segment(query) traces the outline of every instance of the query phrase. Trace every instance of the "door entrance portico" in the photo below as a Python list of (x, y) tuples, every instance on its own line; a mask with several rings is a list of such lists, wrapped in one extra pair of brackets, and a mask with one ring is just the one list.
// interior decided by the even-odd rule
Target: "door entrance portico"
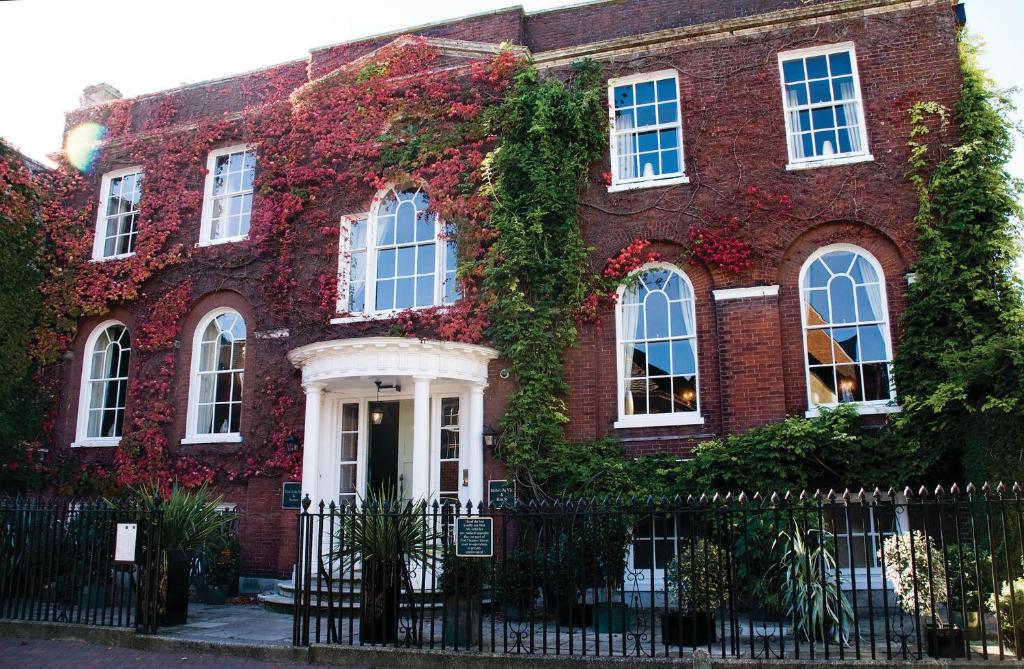
[[(404, 498), (414, 499), (458, 498), (460, 502), (479, 502), (483, 496), (483, 393), (487, 383), (487, 365), (498, 354), (491, 348), (468, 344), (389, 337), (371, 337), (320, 342), (292, 350), (287, 357), (301, 372), (306, 399), (302, 491), (315, 501), (353, 502), (366, 493), (370, 480), (372, 432), (381, 448), (396, 448), (397, 455), (381, 452), (376, 462), (394, 466)], [(390, 403), (388, 420), (395, 421), (394, 438), (387, 430), (374, 430), (370, 411), (377, 401)], [(377, 390), (378, 380), (386, 389)]]

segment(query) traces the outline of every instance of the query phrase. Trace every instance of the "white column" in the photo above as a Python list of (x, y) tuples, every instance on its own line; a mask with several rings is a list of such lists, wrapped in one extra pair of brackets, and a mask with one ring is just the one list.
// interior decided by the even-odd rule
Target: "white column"
[(430, 426), (430, 395), (431, 377), (414, 377), (414, 413), (413, 436), (413, 478), (411, 492), (411, 498), (415, 500), (426, 499), (429, 495), (429, 477), (430, 467), (429, 456), (431, 435)]
[(304, 386), (306, 400), (303, 451), (302, 488), (303, 494), (310, 497), (314, 508), (319, 501), (319, 493), (317, 484), (319, 473), (320, 425), (322, 414), (322, 386), (314, 384)]
[(470, 388), (469, 421), (468, 434), (464, 442), (468, 445), (470, 477), (469, 496), (475, 509), (483, 499), (484, 494), (483, 467), (483, 428), (484, 408), (483, 397), (484, 387), (480, 385), (475, 385)]

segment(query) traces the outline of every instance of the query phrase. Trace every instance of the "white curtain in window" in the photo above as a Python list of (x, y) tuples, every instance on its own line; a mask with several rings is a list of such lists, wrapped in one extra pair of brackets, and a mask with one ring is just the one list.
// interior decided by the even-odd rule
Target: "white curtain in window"
[[(634, 133), (630, 132), (625, 132), (617, 135), (616, 143), (617, 161), (617, 176), (619, 180), (633, 179), (637, 176), (635, 168), (635, 156), (633, 151)], [(615, 118), (615, 129), (619, 132), (634, 129), (633, 119), (631, 115), (621, 114)]]
[(684, 298), (681, 304), (686, 333), (689, 336), (695, 335), (695, 312), (693, 299), (686, 284), (680, 278), (676, 277), (675, 280), (680, 282), (681, 286), (681, 292)]
[[(880, 283), (870, 283), (864, 286), (867, 294), (873, 316), (870, 320), (883, 320), (885, 317), (885, 308), (883, 303)], [(858, 314), (858, 320), (869, 320), (862, 316)]]
[(840, 86), (840, 92), (844, 101), (842, 105), (849, 128), (849, 132), (851, 148), (851, 152), (862, 152), (863, 146), (861, 132), (859, 125), (859, 115), (858, 102), (856, 99), (852, 82), (843, 82)]
[(789, 120), (791, 133), (792, 142), (793, 159), (797, 160), (805, 157), (801, 131), (799, 112), (796, 108), (799, 104), (796, 91), (790, 90), (787, 94)]
[(636, 329), (639, 321), (642, 305), (629, 303), (638, 301), (638, 288), (634, 285), (626, 288), (623, 295), (622, 318), (621, 323), (622, 327), (623, 351), (622, 349), (624, 378), (623, 382), (624, 400), (624, 415), (634, 415), (633, 399), (628, 379), (632, 374), (632, 367), (635, 348)]

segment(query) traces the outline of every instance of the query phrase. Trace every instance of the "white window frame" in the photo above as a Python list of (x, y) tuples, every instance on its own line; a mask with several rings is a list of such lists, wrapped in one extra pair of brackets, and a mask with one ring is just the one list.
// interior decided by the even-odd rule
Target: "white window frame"
[[(687, 274), (680, 268), (670, 263), (660, 262), (654, 262), (646, 264), (632, 272), (629, 278), (620, 285), (617, 292), (617, 300), (615, 312), (616, 334), (615, 348), (617, 379), (617, 401), (618, 419), (614, 424), (615, 428), (659, 427), (664, 426), (703, 425), (705, 421), (701, 414), (700, 381), (699, 331), (696, 306), (697, 296), (692, 283)], [(622, 355), (623, 329), (623, 298), (628, 282), (637, 275), (656, 269), (666, 269), (679, 275), (688, 286), (693, 297), (694, 321), (694, 349), (696, 406), (694, 411), (654, 414), (625, 414), (625, 362)]]
[[(808, 409), (805, 413), (805, 417), (818, 417), (822, 407), (833, 408), (843, 405), (852, 405), (862, 415), (895, 413), (901, 410), (896, 403), (896, 394), (891, 366), (893, 358), (890, 312), (886, 283), (886, 276), (877, 258), (865, 249), (857, 245), (845, 243), (837, 243), (820, 247), (810, 254), (801, 267), (798, 278), (797, 290), (801, 319), (803, 350), (802, 364), (805, 375), (805, 384)], [(849, 252), (857, 254), (866, 259), (877, 273), (882, 301), (885, 307), (885, 314), (881, 322), (889, 365), (890, 400), (882, 400), (842, 402), (827, 404), (813, 404), (811, 397), (811, 374), (808, 362), (808, 331), (807, 312), (804, 302), (804, 282), (808, 271), (812, 264), (820, 258), (832, 252)]]
[[(218, 307), (206, 313), (198, 323), (193, 334), (192, 351), (189, 379), (188, 402), (186, 417), (186, 436), (181, 440), (181, 444), (238, 443), (242, 441), (241, 432), (223, 433), (199, 433), (197, 429), (199, 394), (199, 366), (202, 337), (205, 330), (214, 319), (221, 315), (230, 313), (235, 315), (242, 320), (246, 327), (246, 357), (243, 368), (243, 374), (248, 363), (251, 332), (250, 325), (237, 310), (227, 307)], [(243, 393), (242, 408), (244, 409), (244, 384)]]
[[(123, 322), (113, 319), (109, 319), (99, 324), (90, 332), (83, 349), (83, 357), (81, 374), (78, 413), (76, 420), (76, 436), (70, 447), (115, 447), (120, 444), (122, 437), (87, 437), (90, 405), (89, 401), (94, 348), (99, 337), (109, 328), (113, 326), (122, 326), (131, 335), (127, 327)], [(131, 352), (133, 348), (129, 347), (129, 376), (131, 372)], [(125, 414), (125, 423), (128, 421)]]
[[(434, 287), (434, 296), (432, 304), (423, 306), (397, 309), (377, 310), (371, 308), (376, 302), (377, 219), (377, 213), (384, 200), (392, 191), (400, 192), (399, 187), (388, 187), (378, 193), (369, 212), (343, 215), (340, 220), (338, 278), (338, 297), (335, 313), (347, 315), (330, 319), (332, 324), (391, 318), (404, 311), (450, 306), (444, 300), (445, 263), (447, 238), (440, 237), (446, 223), (435, 213), (434, 242), (435, 246)], [(364, 310), (360, 312), (349, 312), (348, 303), (351, 227), (356, 221), (366, 219), (366, 274), (364, 298)]]
[[(142, 174), (144, 179), (144, 172), (142, 164), (110, 171), (102, 175), (98, 204), (92, 258), (93, 262), (102, 262), (127, 258), (136, 255), (134, 251), (127, 253), (104, 256), (103, 252), (106, 239), (106, 222), (108, 217), (106, 213), (111, 183), (113, 179), (136, 173)], [(136, 245), (140, 230), (136, 230)], [(140, 197), (139, 210), (141, 217), (141, 199)]]
[[(231, 237), (226, 237), (218, 239), (211, 239), (213, 207), (214, 201), (213, 188), (214, 184), (216, 161), (218, 157), (233, 153), (250, 151), (255, 153), (256, 146), (248, 144), (238, 144), (213, 150), (208, 155), (201, 219), (199, 241), (196, 245), (197, 247), (210, 246), (247, 240), (249, 237), (248, 233)], [(229, 194), (236, 195), (252, 194), (255, 190), (249, 189)], [(251, 210), (250, 212), (250, 227), (251, 225)]]
[[(853, 41), (838, 43), (777, 53), (780, 96), (784, 121), (787, 147), (787, 171), (874, 161), (874, 157), (870, 152), (870, 147), (865, 114), (865, 107), (860, 82), (856, 50)], [(840, 53), (849, 51), (851, 63), (851, 74), (858, 107), (858, 118), (862, 150), (831, 157), (815, 157), (795, 158), (794, 133), (791, 122), (786, 92), (786, 87), (783, 63), (788, 60)]]
[[(611, 193), (627, 190), (690, 183), (686, 173), (685, 152), (683, 143), (681, 94), (679, 89), (678, 70), (668, 69), (609, 79), (607, 83), (611, 169), (612, 181), (607, 190)], [(635, 128), (618, 134), (615, 127), (615, 112), (614, 89), (618, 86), (659, 80), (672, 77), (676, 92), (677, 122), (644, 127), (645, 131), (676, 129), (679, 154), (679, 172), (647, 178), (641, 176), (625, 180), (617, 178), (616, 167), (618, 160), (616, 139), (619, 134), (634, 133), (639, 131)]]

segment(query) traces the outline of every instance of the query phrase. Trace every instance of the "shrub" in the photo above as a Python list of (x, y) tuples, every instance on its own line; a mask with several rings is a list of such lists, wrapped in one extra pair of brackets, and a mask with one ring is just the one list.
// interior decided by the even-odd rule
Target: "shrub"
[(946, 584), (947, 577), (942, 555), (932, 539), (915, 530), (908, 534), (896, 534), (885, 539), (879, 553), (884, 560), (886, 577), (890, 582), (898, 604), (910, 615), (920, 614), (925, 619), (937, 618), (939, 605), (948, 603)]
[(1024, 578), (1017, 578), (1012, 581), (1002, 581), (997, 598), (994, 593), (988, 600), (988, 609), (994, 613), (998, 604), (1000, 624), (1003, 640), (1010, 648), (1015, 649), (1017, 640), (1015, 634), (1024, 638)]
[(678, 554), (666, 565), (666, 577), (670, 599), (679, 609), (689, 613), (706, 613), (716, 610), (729, 596), (726, 578), (722, 561), (722, 550), (715, 544), (703, 538), (680, 544)]
[(790, 417), (782, 421), (751, 429), (744, 433), (706, 442), (697, 447), (687, 469), (688, 486), (695, 491), (771, 491), (820, 487), (894, 486), (906, 483), (919, 473), (912, 451), (890, 441), (887, 433), (878, 434), (865, 427), (855, 407), (842, 405), (833, 409), (822, 408), (819, 418)]

